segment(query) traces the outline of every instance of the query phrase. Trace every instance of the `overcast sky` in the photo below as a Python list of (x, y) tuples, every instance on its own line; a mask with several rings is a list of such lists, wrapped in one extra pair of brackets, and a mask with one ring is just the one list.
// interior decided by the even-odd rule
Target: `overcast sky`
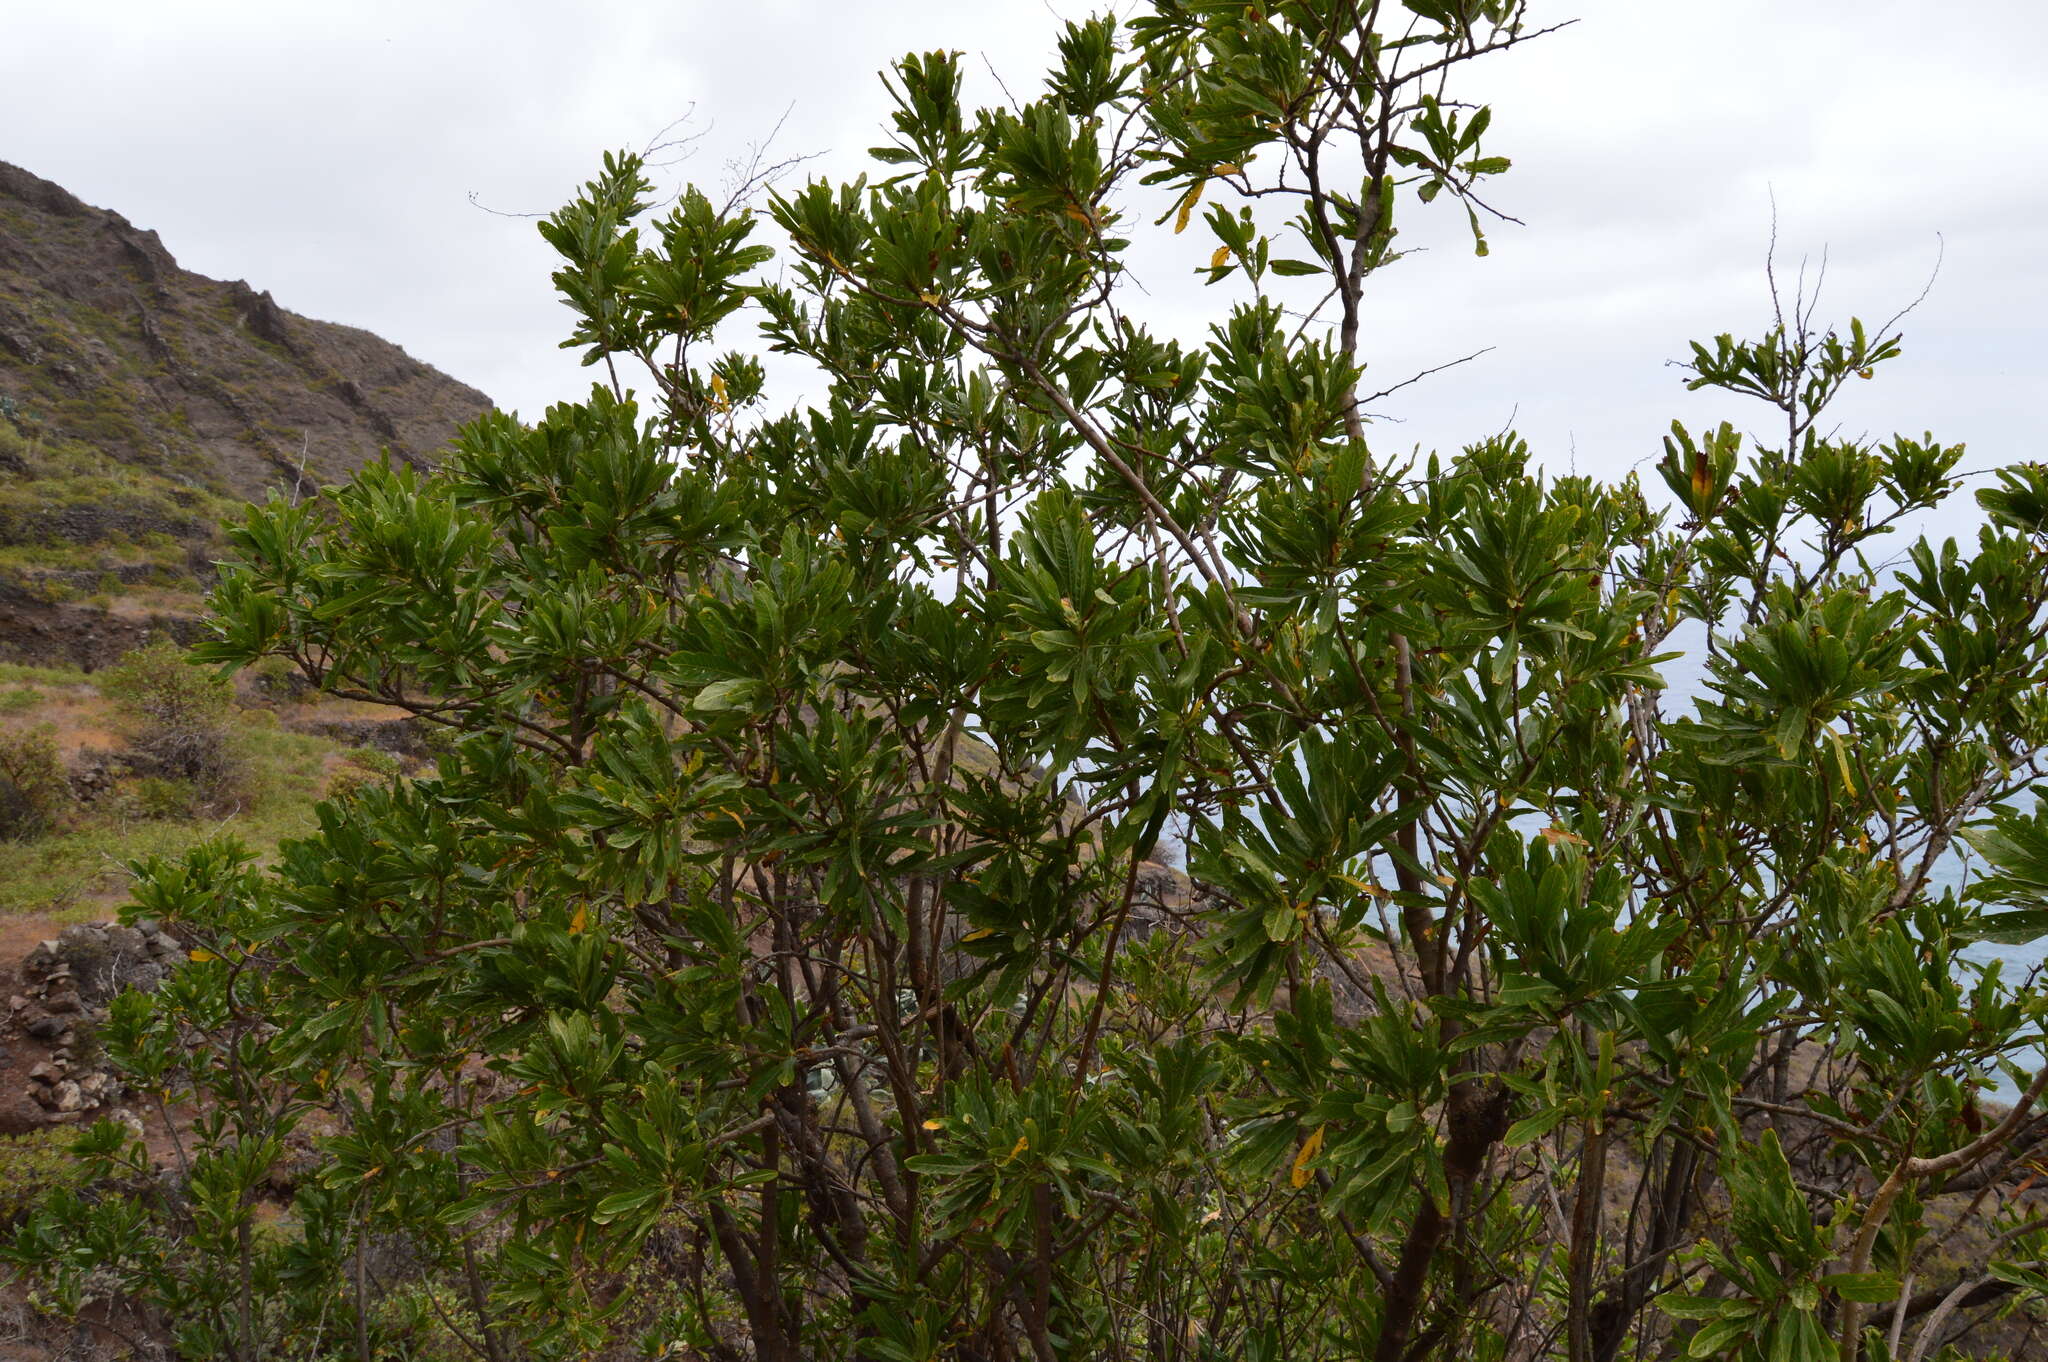
[[(1907, 357), (1837, 410), (1851, 432), (1932, 431), (1970, 444), (1971, 466), (2042, 457), (2036, 404), (2048, 355), (2048, 76), (2048, 8), (2033, 0), (1717, 0), (1537, 0), (1536, 19), (1578, 18), (1569, 31), (1491, 61), (1480, 80), (1497, 107), (1488, 150), (1515, 159), (1494, 197), (1527, 226), (1495, 228), (1491, 258), (1474, 259), (1454, 208), (1432, 230), (1409, 215), (1404, 241), (1433, 248), (1384, 275), (1368, 328), (1372, 376), (1383, 384), (1485, 345), (1493, 352), (1384, 403), (1379, 445), (1455, 446), (1514, 422), (1551, 466), (1614, 474), (1654, 455), (1668, 422), (1748, 415), (1687, 394), (1667, 364), (1692, 336), (1757, 329), (1766, 314), (1762, 264), (1776, 197), (1781, 267), (1830, 252), (1824, 317), (1882, 319), (1919, 292), (1945, 239), (1940, 280), (1907, 327)], [(186, 268), (250, 282), (296, 312), (369, 328), (525, 414), (584, 390), (588, 377), (558, 345), (566, 320), (546, 281), (552, 262), (526, 217), (559, 205), (610, 148), (641, 145), (682, 114), (703, 134), (692, 160), (667, 173), (712, 183), (788, 112), (776, 151), (818, 154), (804, 173), (857, 173), (889, 107), (875, 73), (907, 49), (963, 48), (984, 98), (1000, 97), (990, 71), (1027, 99), (1061, 21), (1093, 12), (1079, 0), (615, 2), (568, 6), (513, 1), (74, 3), (12, 6), (0, 45), (0, 155), (159, 233)], [(1192, 326), (1228, 300), (1173, 271), (1145, 279), (1164, 325)], [(1190, 267), (1209, 249), (1189, 234)]]

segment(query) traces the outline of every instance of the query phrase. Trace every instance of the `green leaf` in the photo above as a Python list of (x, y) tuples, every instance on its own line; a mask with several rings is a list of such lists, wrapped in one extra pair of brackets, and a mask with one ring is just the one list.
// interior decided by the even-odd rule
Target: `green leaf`
[(1690, 1358), (1719, 1358), (1727, 1354), (1731, 1344), (1753, 1337), (1757, 1322), (1756, 1316), (1746, 1302), (1729, 1302), (1739, 1313), (1706, 1325), (1692, 1338), (1687, 1354)]
[(1951, 929), (1957, 941), (1976, 941), (2015, 946), (2027, 945), (2048, 934), (2048, 909), (2028, 909), (1988, 915)]
[(591, 1217), (598, 1224), (610, 1223), (667, 1200), (665, 1190), (657, 1184), (614, 1193), (602, 1199)]
[(692, 702), (692, 708), (702, 712), (724, 712), (751, 708), (754, 701), (761, 688), (759, 682), (749, 678), (735, 678), (712, 683), (702, 688)]
[(1881, 1272), (1831, 1274), (1821, 1278), (1818, 1284), (1821, 1289), (1832, 1292), (1843, 1299), (1865, 1303), (1883, 1303), (1896, 1299), (1901, 1289), (1900, 1281), (1894, 1274)]
[(1516, 1122), (1510, 1126), (1504, 1138), (1505, 1144), (1511, 1148), (1519, 1148), (1547, 1135), (1571, 1116), (1570, 1110), (1562, 1106), (1554, 1106)]

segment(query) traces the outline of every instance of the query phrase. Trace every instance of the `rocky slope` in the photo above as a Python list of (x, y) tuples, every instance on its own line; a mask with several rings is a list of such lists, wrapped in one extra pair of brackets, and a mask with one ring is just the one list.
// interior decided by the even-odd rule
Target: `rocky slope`
[(490, 400), (366, 331), (296, 316), (244, 282), (217, 282), (181, 268), (157, 236), (20, 168), (0, 162), (0, 660), (100, 665), (154, 630), (186, 628), (225, 514), (274, 488), (308, 490), (381, 455), (422, 463), (465, 421), (487, 408)]

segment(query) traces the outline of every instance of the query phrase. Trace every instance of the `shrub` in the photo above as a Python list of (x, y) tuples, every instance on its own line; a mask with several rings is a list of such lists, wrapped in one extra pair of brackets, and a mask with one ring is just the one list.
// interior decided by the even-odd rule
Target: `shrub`
[(0, 1137), (0, 1224), (11, 1224), (55, 1190), (76, 1186), (83, 1178), (84, 1166), (69, 1149), (75, 1134), (69, 1130), (46, 1129), (20, 1135)]
[(9, 713), (20, 713), (40, 706), (46, 698), (43, 692), (33, 687), (19, 687), (0, 693), (0, 712)]
[(37, 454), (38, 438), (24, 432), (19, 426), (28, 418), (17, 408), (12, 411), (0, 412), (0, 433), (0, 467), (23, 468)]
[(156, 776), (148, 776), (139, 781), (133, 792), (134, 806), (139, 817), (152, 820), (185, 818), (193, 814), (197, 792), (191, 784)]
[(369, 746), (362, 746), (351, 750), (345, 759), (368, 772), (383, 776), (394, 776), (401, 773), (403, 765), (396, 756), (381, 749)]
[(193, 665), (184, 649), (171, 642), (156, 642), (127, 654), (101, 681), (102, 692), (117, 703), (128, 723), (131, 744), (161, 775), (188, 781), (205, 794), (217, 794), (230, 785), (234, 766), (226, 723), (232, 708), (232, 684), (218, 673)]
[[(195, 946), (171, 987), (114, 1001), (106, 1045), (135, 1086), (212, 1108), (189, 1210), (53, 1204), (21, 1251), (52, 1297), (95, 1274), (190, 1321), (184, 1356), (258, 1356), (257, 1326), (368, 1325), (341, 1244), (402, 1236), (441, 1299), (460, 1288), (477, 1356), (562, 1358), (630, 1347), (633, 1266), (655, 1253), (688, 1302), (641, 1354), (792, 1359), (1484, 1359), (1927, 1357), (1955, 1341), (1950, 1316), (1987, 1283), (2038, 1309), (2048, 1232), (2027, 1194), (2043, 1148), (2043, 995), (1965, 951), (2048, 936), (2048, 814), (2023, 814), (2048, 767), (2048, 465), (1998, 469), (1974, 545), (1916, 543), (1874, 568), (1871, 540), (1960, 490), (1960, 446), (1841, 438), (1830, 402), (1901, 353), (1890, 328), (1812, 331), (1810, 298), (1784, 298), (1762, 338), (1695, 346), (1689, 384), (1764, 399), (1766, 435), (1674, 425), (1652, 480), (1546, 476), (1512, 434), (1406, 461), (1362, 425), (1360, 325), (1403, 223), (1509, 167), (1479, 149), (1491, 112), (1438, 94), (1465, 58), (1522, 40), (1521, 5), (1408, 0), (1378, 33), (1354, 6), (1153, 3), (1070, 31), (1044, 101), (968, 113), (947, 53), (901, 62), (890, 181), (810, 186), (769, 209), (794, 254), (768, 283), (754, 214), (690, 189), (660, 218), (639, 159), (621, 156), (545, 226), (588, 359), (653, 381), (638, 407), (618, 379), (533, 424), (486, 416), (429, 472), (375, 463), (313, 502), (274, 499), (232, 530), (210, 660), (316, 656), (326, 690), (403, 707), (464, 731), (432, 778), (359, 788), (264, 869), (231, 847), (138, 866), (136, 906)], [(1149, 332), (1119, 305), (1140, 179), (1171, 192), (1223, 297), (1201, 349)], [(318, 1116), (323, 1170), (300, 1187), (293, 1258), (235, 1228), (297, 1121)], [(722, 318), (760, 306), (764, 351), (817, 366), (804, 406), (776, 415), (756, 356), (707, 354)], [(1656, 695), (1688, 638), (1708, 678), (1685, 712)], [(1987, 864), (1962, 894), (1933, 880), (1959, 835)], [(1169, 825), (1186, 842), (1187, 881), (1146, 868)], [(1955, 1277), (1940, 1262), (1972, 1227), (1993, 1248)], [(1978, 1094), (2020, 1094), (1987, 1122)]]
[(271, 655), (244, 670), (257, 692), (266, 698), (282, 700), (295, 698), (306, 689), (305, 683), (296, 666), (287, 658)]
[(0, 838), (23, 841), (47, 831), (72, 800), (72, 790), (52, 733), (46, 726), (31, 731), (0, 733)]
[(345, 763), (335, 768), (327, 779), (324, 790), (324, 798), (335, 801), (346, 801), (362, 791), (379, 783), (375, 775), (360, 766)]

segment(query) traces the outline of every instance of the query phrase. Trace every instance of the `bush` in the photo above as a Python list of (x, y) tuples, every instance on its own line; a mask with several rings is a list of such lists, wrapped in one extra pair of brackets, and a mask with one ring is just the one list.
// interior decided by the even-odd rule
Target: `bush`
[(335, 768), (326, 781), (323, 798), (334, 801), (346, 801), (362, 791), (380, 783), (375, 775), (362, 767), (352, 764), (344, 764)]
[(296, 667), (289, 659), (273, 656), (263, 659), (245, 670), (257, 692), (265, 698), (276, 700), (288, 700), (298, 698), (308, 690), (306, 683)]
[[(321, 1355), (324, 1328), (414, 1329), (419, 1312), (367, 1318), (348, 1248), (403, 1241), (434, 1319), (458, 1290), (476, 1356), (683, 1355), (839, 1362), (933, 1358), (1786, 1359), (1955, 1355), (1956, 1304), (1996, 1285), (2014, 1312), (2048, 1302), (2048, 1226), (2034, 1214), (2048, 1012), (2035, 981), (1965, 952), (2048, 937), (2048, 811), (2029, 815), (2048, 757), (2048, 464), (1997, 469), (1974, 545), (1916, 543), (1874, 568), (1871, 540), (1960, 490), (1959, 445), (1844, 440), (1829, 402), (1901, 353), (1888, 328), (1810, 331), (1811, 296), (1781, 299), (1762, 338), (1695, 346), (1689, 384), (1764, 399), (1766, 435), (1674, 425), (1652, 480), (1546, 476), (1511, 432), (1411, 461), (1362, 426), (1360, 322), (1411, 218), (1506, 170), (1478, 147), (1491, 113), (1438, 93), (1465, 58), (1522, 40), (1521, 5), (1407, 2), (1380, 33), (1351, 6), (1153, 3), (1070, 31), (1044, 101), (967, 112), (947, 53), (901, 62), (889, 181), (810, 186), (768, 210), (794, 254), (768, 283), (756, 215), (689, 189), (668, 213), (629, 154), (544, 225), (587, 359), (655, 380), (642, 407), (607, 386), (532, 423), (485, 416), (429, 472), (374, 463), (312, 502), (272, 498), (232, 531), (208, 659), (243, 666), (282, 649), (321, 658), (321, 684), (463, 730), (431, 777), (358, 787), (266, 868), (232, 846), (137, 865), (134, 916), (176, 921), (193, 952), (166, 989), (114, 1000), (105, 1045), (133, 1087), (208, 1109), (186, 1206), (54, 1198), (14, 1252), (46, 1300), (102, 1282), (182, 1321), (181, 1356)], [(1149, 332), (1119, 304), (1139, 182), (1167, 186), (1222, 298), (1202, 349)], [(252, 1198), (300, 1128), (326, 1163), (296, 1190), (297, 1244), (241, 1233)], [(759, 306), (763, 352), (816, 366), (796, 410), (766, 409), (760, 357), (704, 355), (722, 318)], [(690, 1307), (641, 1331), (633, 1270), (654, 1254)], [(1656, 699), (1685, 639), (1707, 678), (1684, 710)], [(1958, 836), (1986, 865), (1960, 893), (1938, 878)], [(1147, 868), (1167, 827), (1186, 842), (1185, 877)], [(1369, 168), (1356, 198), (1323, 175)], [(1978, 1098), (2021, 1090), (1987, 1123)]]
[(137, 815), (143, 819), (158, 820), (180, 819), (190, 816), (194, 810), (197, 792), (190, 784), (155, 776), (144, 778), (137, 783), (133, 795)]
[(16, 1136), (0, 1137), (0, 1224), (12, 1224), (53, 1191), (76, 1186), (83, 1178), (84, 1166), (70, 1151), (75, 1132), (46, 1129)]
[(351, 750), (345, 758), (352, 764), (374, 774), (388, 777), (402, 774), (403, 763), (393, 754), (372, 746), (361, 746)]
[(46, 832), (72, 801), (71, 788), (51, 730), (45, 727), (26, 732), (0, 733), (0, 839), (25, 840)]
[(155, 767), (158, 774), (190, 783), (203, 794), (216, 795), (231, 785), (234, 763), (228, 739), (227, 721), (233, 704), (231, 683), (223, 676), (192, 664), (184, 649), (171, 642), (156, 642), (128, 654), (102, 679), (101, 690), (124, 712), (134, 750)]

